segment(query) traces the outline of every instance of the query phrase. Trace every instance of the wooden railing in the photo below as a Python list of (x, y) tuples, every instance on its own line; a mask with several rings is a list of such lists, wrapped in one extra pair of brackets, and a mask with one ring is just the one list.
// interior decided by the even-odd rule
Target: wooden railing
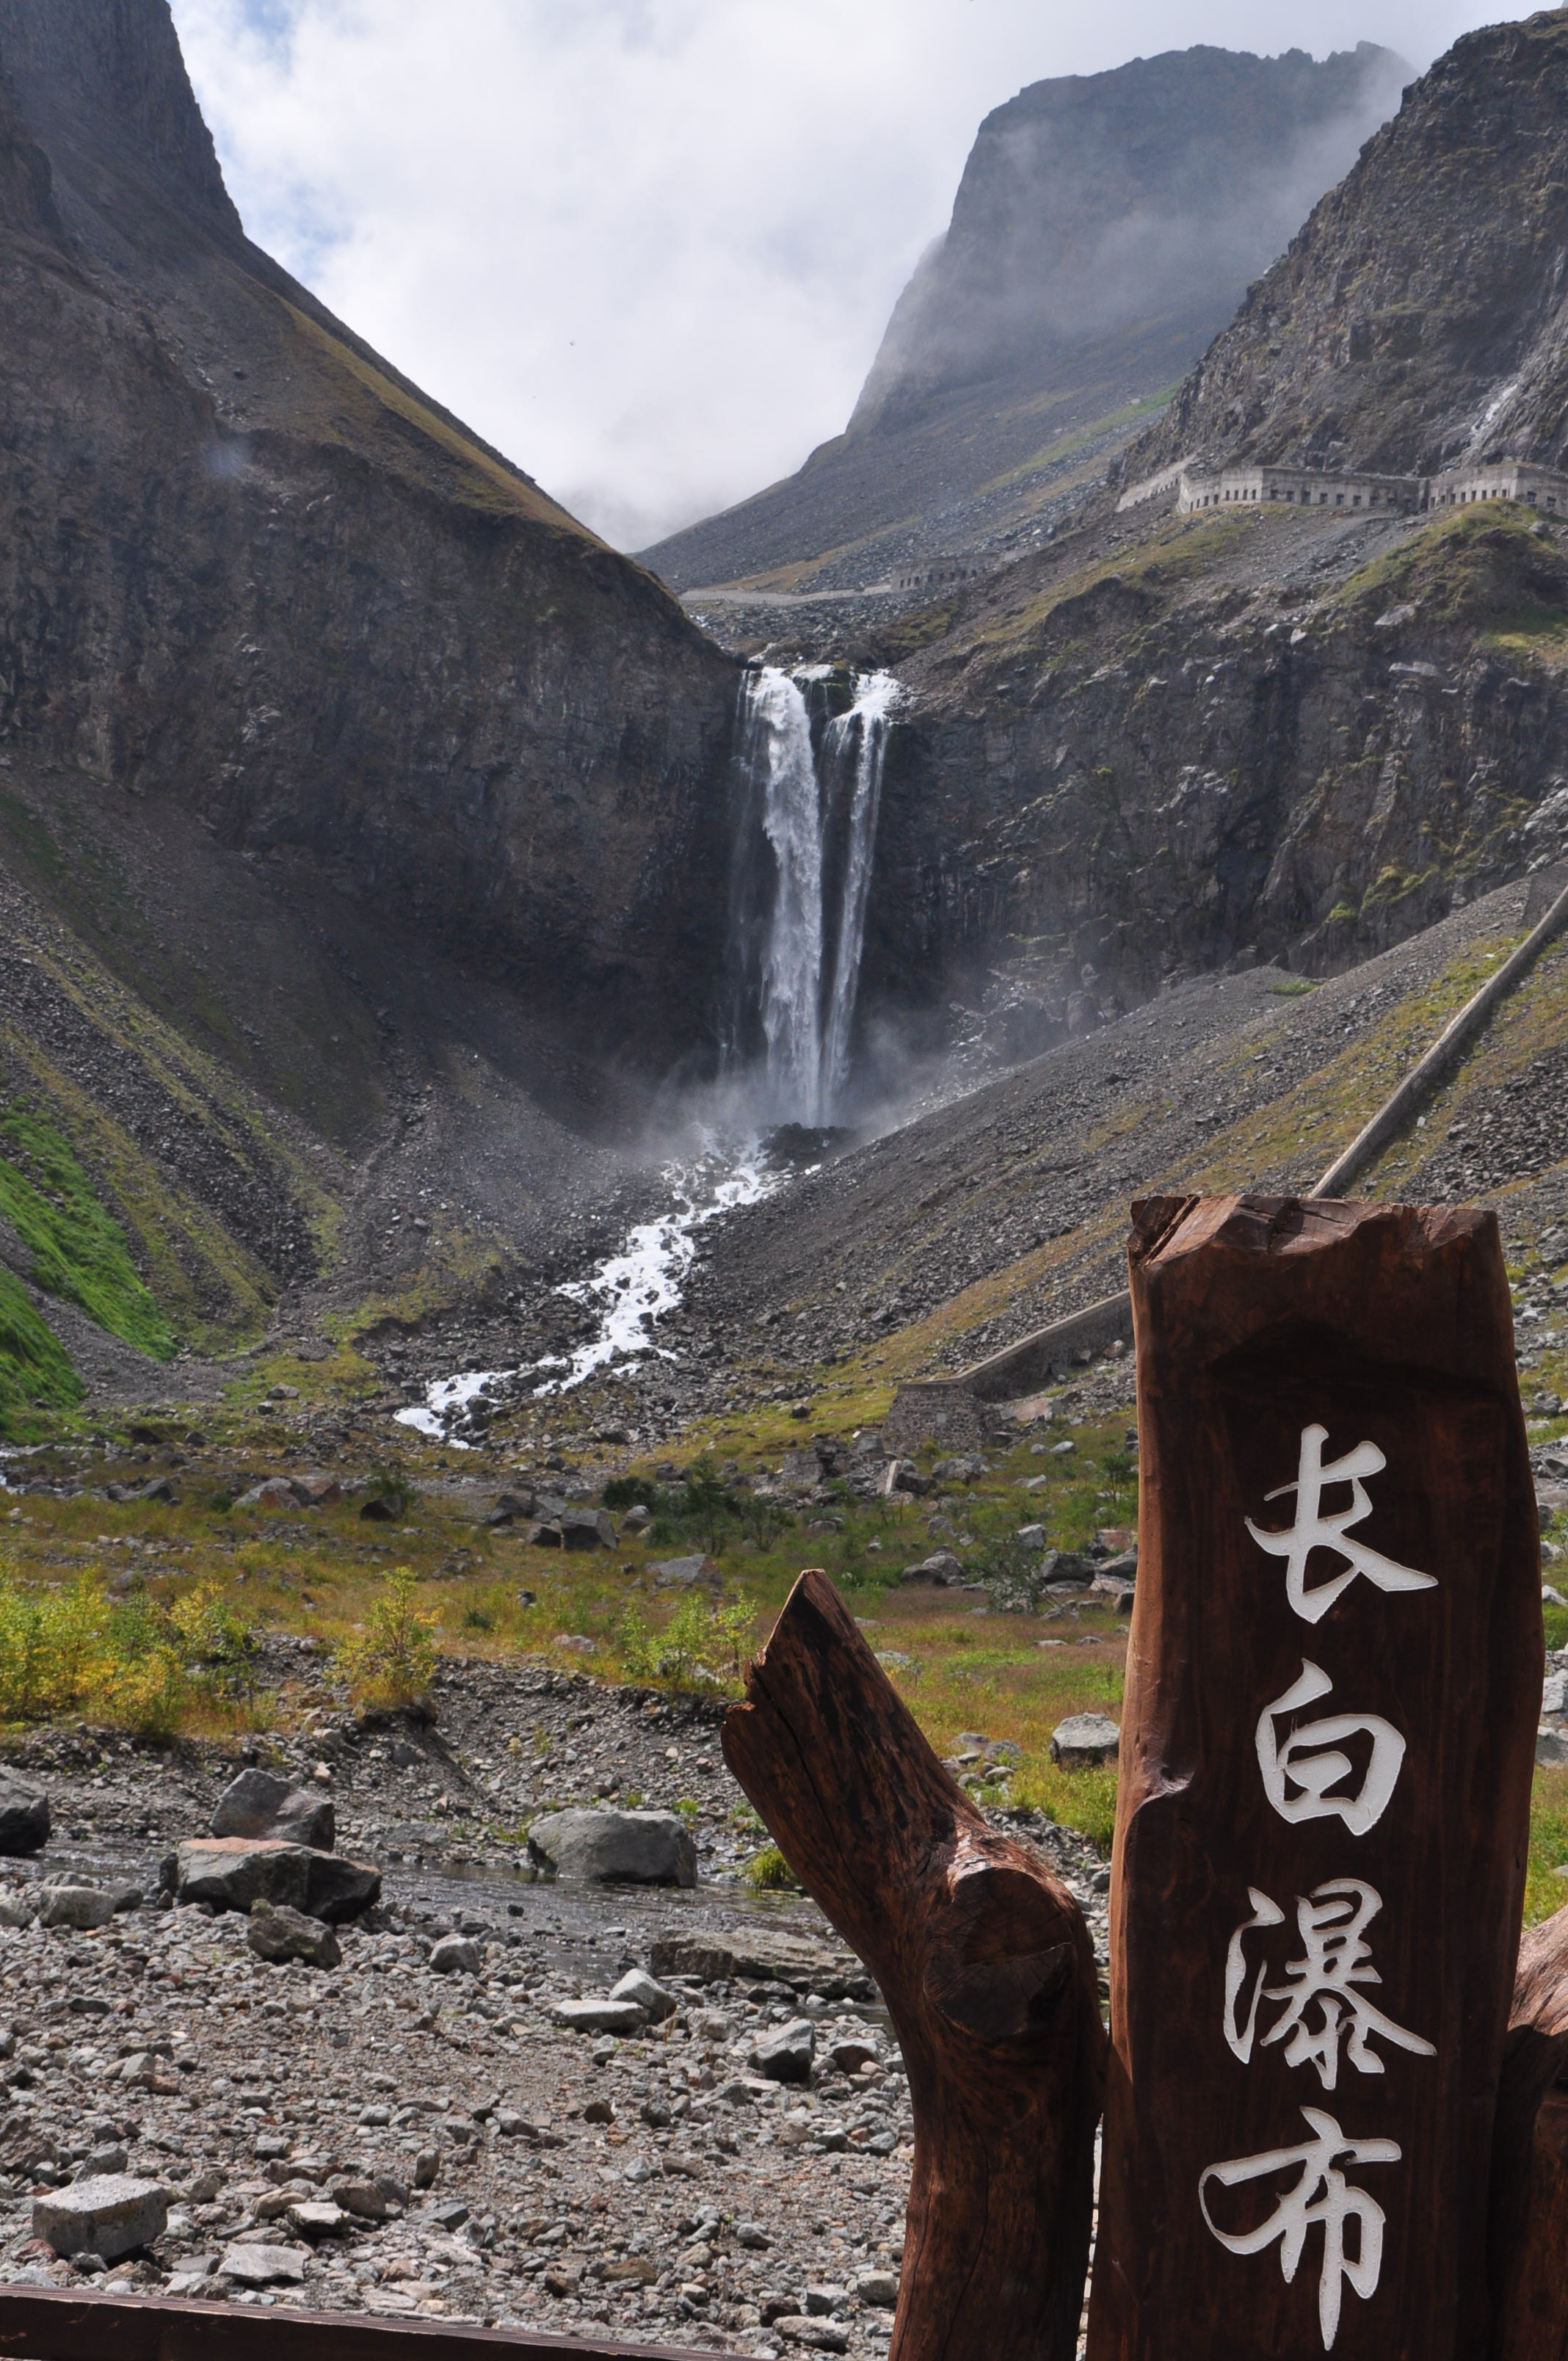
[(310, 2312), (280, 2304), (268, 2307), (23, 2287), (0, 2287), (0, 2355), (7, 2361), (721, 2361), (691, 2348), (622, 2344), (606, 2336), (571, 2337), (424, 2320), (381, 2319), (356, 2312)]

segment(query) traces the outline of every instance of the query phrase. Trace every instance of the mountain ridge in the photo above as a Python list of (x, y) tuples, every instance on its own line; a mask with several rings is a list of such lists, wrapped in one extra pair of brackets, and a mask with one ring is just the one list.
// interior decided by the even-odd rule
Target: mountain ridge
[(1183, 456), (1428, 475), (1463, 456), (1515, 456), (1568, 467), (1568, 8), (1557, 8), (1465, 36), (1407, 92), (1399, 114), (1371, 139), (1343, 183), (1325, 196), (1180, 388), (1166, 417), (1126, 452), (1122, 472), (1133, 481)]
[(1135, 60), (1104, 74), (1036, 82), (985, 117), (965, 165), (948, 231), (927, 249), (897, 302), (845, 433), (815, 449), (795, 474), (641, 554), (680, 589), (791, 575), (790, 588), (861, 584), (933, 550), (979, 549), (997, 557), (1036, 538), (1079, 485), (1078, 454), (1090, 445), (1104, 463), (1138, 428), (1128, 409), (1171, 390), (1231, 313), (1247, 281), (1277, 254), (1316, 194), (1346, 166), (1409, 71), (1390, 52), (1365, 44), (1318, 64), (1299, 50), (1273, 60), (1203, 48)]

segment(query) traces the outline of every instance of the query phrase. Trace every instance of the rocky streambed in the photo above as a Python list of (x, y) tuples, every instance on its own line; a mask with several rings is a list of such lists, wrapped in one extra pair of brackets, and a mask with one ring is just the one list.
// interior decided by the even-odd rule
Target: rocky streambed
[[(203, 1835), (244, 1761), (233, 1747), (154, 1749), (82, 1729), (35, 1734), (13, 1766), (49, 1791), (55, 1829), (40, 1854), (12, 1863), (0, 1927), (0, 2277), (494, 2323), (603, 2323), (620, 2335), (763, 2353), (880, 2351), (892, 2326), (913, 2132), (903, 2062), (875, 1989), (807, 1902), (749, 1892), (740, 1870), (759, 1839), (718, 1752), (714, 1707), (523, 1664), (444, 1665), (433, 1696), (438, 1716), (350, 1717), (306, 1652), (292, 1673), (296, 1728), (244, 1750), (294, 1786), (333, 1801), (339, 1852), (381, 1869), (378, 1904), (335, 1929), (336, 1968), (260, 1959), (243, 1913), (175, 1904), (159, 1882), (170, 1849)], [(521, 1827), (549, 1806), (598, 1802), (680, 1806), (698, 1871), (695, 1886), (648, 1889), (539, 1879)], [(99, 2182), (120, 2174), (157, 2191), (129, 2252), (59, 2254), (60, 2221), (92, 2208)], [(1047, 1823), (1008, 1818), (1047, 1848), (1080, 1894), (1103, 1954), (1103, 1872), (1089, 1846)], [(121, 1904), (97, 1929), (46, 1925), (48, 1881), (96, 1883)], [(628, 1974), (638, 2013), (609, 1996)]]

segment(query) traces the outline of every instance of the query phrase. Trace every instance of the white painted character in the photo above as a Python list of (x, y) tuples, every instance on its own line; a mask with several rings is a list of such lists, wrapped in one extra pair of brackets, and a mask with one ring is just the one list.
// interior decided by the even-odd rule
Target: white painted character
[[(1228, 2251), (1238, 2256), (1257, 2256), (1278, 2239), (1282, 2274), (1288, 2287), (1293, 2283), (1310, 2228), (1320, 2224), (1323, 2233), (1322, 2266), (1319, 2286), (1319, 2320), (1324, 2350), (1332, 2350), (1340, 2323), (1343, 2281), (1365, 2301), (1376, 2290), (1381, 2265), (1385, 2213), (1370, 2195), (1348, 2183), (1340, 2165), (1399, 2161), (1402, 2150), (1392, 2139), (1347, 2139), (1333, 2117), (1311, 2107), (1299, 2110), (1312, 2136), (1306, 2143), (1212, 2165), (1199, 2177), (1200, 2206), (1207, 2227)], [(1221, 2228), (1210, 2212), (1208, 2192), (1212, 2183), (1229, 2190), (1298, 2167), (1297, 2181), (1278, 2197), (1273, 2213), (1254, 2230), (1232, 2234)], [(1354, 2254), (1347, 2252), (1347, 2230), (1354, 2228)]]
[(1246, 1978), (1245, 1938), (1255, 1930), (1283, 1924), (1285, 1916), (1266, 1894), (1248, 1889), (1254, 1914), (1231, 1938), (1226, 1964), (1224, 2031), (1228, 2045), (1243, 2064), (1251, 2062), (1261, 2001), (1284, 2004), (1261, 2038), (1265, 2048), (1285, 2041), (1287, 2065), (1312, 2064), (1325, 2091), (1335, 2089), (1341, 2051), (1360, 2074), (1382, 2075), (1385, 2062), (1369, 2043), (1380, 2039), (1416, 2056), (1435, 2056), (1433, 2044), (1398, 2026), (1365, 1998), (1365, 1987), (1381, 1983), (1365, 1931), (1382, 1906), (1381, 1896), (1365, 1882), (1343, 1879), (1325, 1882), (1297, 1900), (1297, 1922), (1304, 1956), (1286, 1964), (1283, 1983), (1265, 1986), (1263, 1963), (1255, 1971), (1245, 2024), (1239, 2021), (1237, 2006)]
[[(1338, 1816), (1353, 1835), (1364, 1835), (1379, 1820), (1393, 1793), (1406, 1750), (1405, 1739), (1387, 1719), (1376, 1715), (1333, 1714), (1290, 1730), (1281, 1741), (1275, 1721), (1332, 1693), (1333, 1684), (1321, 1667), (1304, 1659), (1300, 1676), (1286, 1692), (1266, 1708), (1256, 1725), (1255, 1746), (1265, 1790), (1275, 1810), (1288, 1822), (1298, 1823)], [(1346, 1741), (1358, 1737), (1371, 1740), (1370, 1753), (1358, 1787), (1351, 1795), (1330, 1792), (1354, 1776), (1354, 1763), (1343, 1750)]]
[[(1339, 1459), (1324, 1464), (1321, 1453), (1329, 1433), (1322, 1425), (1310, 1424), (1301, 1433), (1298, 1477), (1265, 1496), (1269, 1501), (1290, 1492), (1296, 1493), (1296, 1519), (1290, 1527), (1281, 1531), (1265, 1530), (1247, 1518), (1247, 1531), (1263, 1550), (1287, 1560), (1287, 1595), (1294, 1611), (1310, 1623), (1316, 1624), (1356, 1577), (1363, 1575), (1384, 1593), (1409, 1592), (1436, 1587), (1436, 1577), (1399, 1565), (1364, 1543), (1345, 1538), (1348, 1529), (1369, 1516), (1373, 1508), (1362, 1479), (1383, 1470), (1387, 1457), (1377, 1445), (1365, 1440)], [(1308, 1564), (1314, 1549), (1328, 1549), (1343, 1562), (1337, 1573), (1308, 1588)], [(1353, 1496), (1348, 1509), (1326, 1515), (1321, 1502), (1328, 1487), (1348, 1483)]]

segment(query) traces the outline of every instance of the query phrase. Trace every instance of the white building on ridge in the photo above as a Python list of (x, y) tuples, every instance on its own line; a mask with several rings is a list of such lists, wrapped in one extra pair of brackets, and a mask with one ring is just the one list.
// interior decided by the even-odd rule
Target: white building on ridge
[(1256, 464), (1212, 472), (1200, 470), (1191, 460), (1179, 461), (1124, 492), (1117, 502), (1118, 512), (1154, 502), (1173, 504), (1178, 513), (1280, 505), (1336, 512), (1422, 513), (1483, 500), (1511, 500), (1568, 520), (1568, 475), (1526, 461), (1502, 459), (1471, 463), (1431, 478), (1340, 473)]

